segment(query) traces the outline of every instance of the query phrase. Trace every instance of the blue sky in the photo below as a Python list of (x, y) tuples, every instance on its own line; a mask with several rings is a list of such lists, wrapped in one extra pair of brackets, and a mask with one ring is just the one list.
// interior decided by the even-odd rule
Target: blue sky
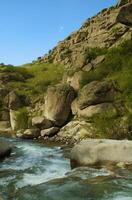
[(110, 6), (116, 4), (117, 0), (0, 0), (0, 62), (7, 64), (11, 64), (18, 65), (30, 62), (38, 57), (43, 55), (55, 46), (57, 42), (63, 39), (67, 36), (72, 32), (78, 29), (83, 23), (86, 19), (94, 15), (102, 9)]

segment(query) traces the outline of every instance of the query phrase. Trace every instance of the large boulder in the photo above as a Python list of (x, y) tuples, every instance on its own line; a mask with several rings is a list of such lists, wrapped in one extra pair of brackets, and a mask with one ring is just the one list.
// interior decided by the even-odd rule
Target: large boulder
[(75, 145), (71, 152), (71, 165), (74, 169), (74, 167), (83, 166), (95, 166), (106, 164), (116, 164), (121, 163), (128, 164), (132, 164), (132, 141), (124, 140), (121, 141), (117, 140), (96, 139), (88, 139), (80, 142), (79, 144)]
[(75, 91), (78, 91), (81, 87), (81, 81), (83, 76), (83, 72), (81, 71), (77, 71), (79, 72), (76, 72), (72, 75), (67, 76), (66, 81), (70, 86), (74, 88)]
[(49, 120), (45, 118), (42, 116), (38, 116), (33, 118), (32, 119), (32, 126), (34, 126), (41, 129), (47, 129), (53, 126), (53, 123)]
[(67, 120), (69, 116), (71, 109), (71, 104), (74, 99), (75, 95), (74, 89), (70, 86), (65, 84), (58, 84), (60, 85), (53, 86), (48, 88), (46, 97), (45, 98), (45, 117), (50, 120), (54, 122), (56, 126), (62, 126)]
[(0, 141), (0, 160), (10, 155), (12, 150), (12, 146), (8, 143), (4, 141)]
[(73, 115), (74, 113), (77, 117), (81, 118), (85, 118), (88, 119), (98, 115), (99, 116), (101, 114), (106, 114), (106, 115), (110, 113), (111, 113), (111, 116), (115, 116), (117, 113), (116, 109), (113, 105), (112, 103), (103, 103), (95, 105), (94, 105), (86, 107), (86, 108), (81, 110), (81, 109), (76, 110), (76, 109), (75, 107), (75, 112), (73, 106), (72, 107)]
[(95, 132), (94, 128), (93, 128), (91, 123), (87, 123), (86, 121), (72, 120), (74, 121), (71, 121), (63, 127), (62, 127), (57, 135), (57, 137), (58, 137), (60, 141), (71, 143), (74, 143), (79, 141), (85, 138), (89, 138), (93, 137), (93, 136)]
[(101, 82), (97, 81), (94, 81), (84, 86), (80, 91), (77, 98), (73, 101), (72, 106), (72, 113), (78, 117), (90, 118), (97, 114), (101, 113), (102, 112), (111, 111), (115, 113), (116, 112), (114, 107), (112, 104), (112, 103), (114, 99), (114, 95), (116, 91), (115, 87), (112, 82), (104, 82), (106, 81)]
[(41, 130), (41, 137), (47, 137), (45, 136), (51, 137), (58, 133), (60, 129), (57, 127), (52, 127), (48, 129)]
[(129, 3), (125, 5), (122, 7), (121, 8), (117, 17), (117, 22), (119, 22), (123, 24), (128, 26), (132, 26), (132, 6), (132, 1), (130, 1), (131, 3)]
[(40, 130), (36, 128), (32, 129), (34, 128), (30, 129), (22, 130), (17, 131), (16, 137), (17, 136), (19, 138), (27, 139), (31, 139), (38, 138), (40, 135)]
[(98, 81), (94, 81), (84, 86), (80, 91), (77, 98), (75, 100), (79, 109), (83, 109), (89, 106), (98, 104), (100, 103), (109, 102), (113, 100), (113, 97), (114, 87), (112, 82), (107, 82), (103, 81), (103, 82)]

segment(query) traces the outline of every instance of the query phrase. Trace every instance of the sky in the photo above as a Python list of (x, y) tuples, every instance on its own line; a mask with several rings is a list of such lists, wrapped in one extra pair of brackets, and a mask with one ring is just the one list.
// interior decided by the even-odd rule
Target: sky
[(66, 37), (72, 32), (76, 31), (83, 24), (87, 18), (92, 17), (104, 8), (117, 4), (117, 0), (0, 0), (0, 63), (2, 62), (6, 64), (20, 65), (25, 63), (29, 63), (38, 57), (43, 55), (55, 46), (58, 42), (62, 40)]

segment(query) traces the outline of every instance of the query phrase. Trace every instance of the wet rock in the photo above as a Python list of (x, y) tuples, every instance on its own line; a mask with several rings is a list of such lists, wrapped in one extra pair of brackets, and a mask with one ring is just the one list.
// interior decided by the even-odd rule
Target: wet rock
[(12, 149), (12, 146), (8, 143), (4, 141), (0, 141), (0, 160), (6, 158), (4, 157), (8, 157), (11, 153)]
[(79, 143), (80, 144), (75, 145), (71, 152), (71, 165), (74, 169), (74, 167), (83, 166), (96, 166), (108, 163), (116, 164), (122, 162), (126, 164), (132, 164), (132, 141), (124, 140), (119, 140), (95, 139), (87, 139), (89, 140), (84, 140)]

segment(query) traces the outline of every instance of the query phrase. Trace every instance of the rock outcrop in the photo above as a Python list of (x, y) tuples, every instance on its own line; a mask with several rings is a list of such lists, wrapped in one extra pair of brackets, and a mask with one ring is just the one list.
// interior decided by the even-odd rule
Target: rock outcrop
[(131, 3), (126, 4), (122, 7), (121, 8), (117, 17), (117, 22), (119, 22), (127, 26), (132, 26), (132, 1), (128, 1)]
[(79, 91), (78, 96), (73, 102), (72, 105), (72, 113), (77, 116), (80, 117), (88, 118), (92, 117), (97, 114), (104, 112), (110, 111), (114, 113), (116, 113), (116, 111), (112, 104), (112, 103), (114, 99), (114, 95), (116, 92), (116, 90), (112, 82), (104, 82), (94, 81), (86, 85)]
[(119, 0), (118, 3), (118, 5), (119, 7), (124, 5), (132, 1), (130, 0)]
[(39, 128), (40, 129), (47, 129), (53, 126), (53, 122), (49, 120), (42, 116), (38, 116), (33, 118), (32, 119), (32, 126), (35, 127)]
[(125, 4), (125, 3), (129, 1), (121, 1), (118, 6), (112, 7), (104, 10), (100, 12), (95, 16), (90, 19), (87, 19), (86, 21), (78, 31), (74, 32), (64, 40), (58, 43), (58, 45), (46, 55), (39, 60), (39, 62), (44, 62), (61, 63), (70, 67), (77, 68), (82, 68), (87, 65), (90, 61), (86, 56), (87, 51), (91, 48), (108, 48), (120, 43), (124, 38), (129, 37), (129, 28), (119, 23), (117, 23), (116, 19), (120, 9), (120, 6)]
[(84, 140), (78, 144), (72, 149), (71, 154), (71, 165), (74, 169), (74, 167), (83, 166), (99, 166), (101, 165), (110, 163), (114, 164), (121, 163), (119, 162), (126, 164), (132, 164), (132, 142), (130, 141), (125, 140), (121, 141), (113, 140), (106, 140), (90, 139), (88, 140)]

